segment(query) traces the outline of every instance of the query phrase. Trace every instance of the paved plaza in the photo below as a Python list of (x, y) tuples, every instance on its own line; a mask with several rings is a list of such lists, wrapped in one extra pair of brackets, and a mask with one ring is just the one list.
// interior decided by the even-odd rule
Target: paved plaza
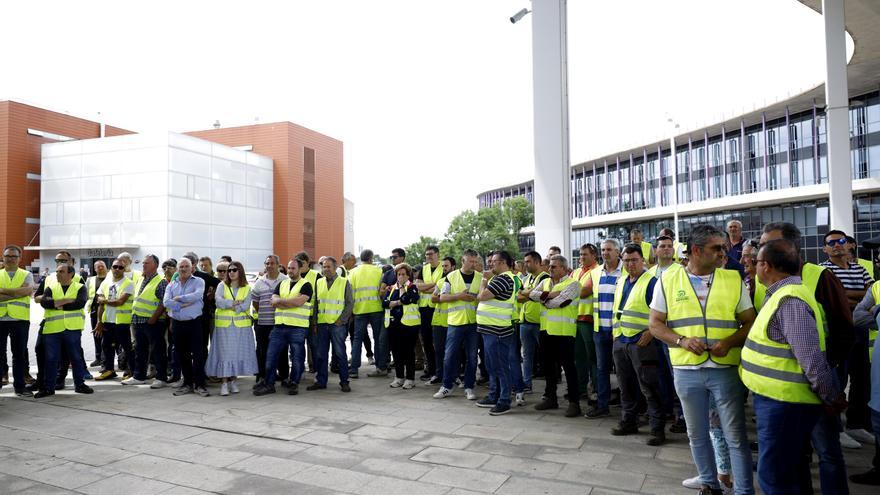
[[(681, 480), (696, 475), (685, 435), (669, 434), (670, 442), (664, 447), (646, 447), (647, 426), (639, 436), (613, 437), (608, 432), (618, 419), (564, 419), (562, 410), (539, 413), (531, 408), (539, 401), (542, 382), (536, 381), (536, 394), (526, 396), (529, 404), (497, 418), (465, 399), (461, 390), (443, 401), (430, 398), (435, 388), (420, 384), (413, 390), (389, 389), (387, 379), (367, 378), (352, 381), (352, 393), (341, 394), (332, 374), (328, 390), (307, 392), (304, 385), (312, 383), (313, 375), (305, 374), (299, 396), (288, 396), (280, 386), (277, 394), (261, 397), (251, 395), (252, 378), (242, 380), (242, 394), (219, 397), (217, 385), (210, 387), (212, 397), (172, 396), (170, 389), (152, 390), (145, 386), (130, 388), (114, 383), (89, 382), (97, 392), (89, 396), (74, 394), (69, 388), (43, 400), (15, 398), (10, 385), (0, 391), (0, 493), (30, 493), (143, 494), (250, 493), (424, 495), (487, 493), (540, 494), (614, 494), (618, 493), (695, 494), (681, 486)], [(874, 447), (866, 446), (857, 451), (845, 451), (851, 473), (867, 470)], [(853, 494), (872, 494), (870, 487), (851, 486)]]

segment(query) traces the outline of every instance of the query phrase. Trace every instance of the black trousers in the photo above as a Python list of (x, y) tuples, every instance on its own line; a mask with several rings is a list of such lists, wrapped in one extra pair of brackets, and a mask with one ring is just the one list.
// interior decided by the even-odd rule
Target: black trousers
[(416, 343), (419, 337), (419, 331), (415, 328), (405, 326), (396, 321), (392, 320), (389, 330), (389, 340), (395, 366), (395, 374), (396, 378), (406, 379), (411, 380), (415, 380), (415, 349)]
[(561, 367), (565, 374), (569, 402), (579, 402), (579, 393), (577, 372), (574, 361), (575, 336), (550, 335), (545, 331), (541, 331), (539, 337), (545, 373), (545, 395), (549, 401), (557, 401), (557, 387), (560, 377), (552, 371)]
[[(256, 341), (256, 351), (258, 366), (258, 379), (265, 379), (266, 375), (266, 363), (270, 334), (275, 325), (260, 325), (258, 324), (254, 326)], [(290, 371), (290, 366), (287, 352), (279, 353), (277, 364), (277, 379), (282, 381), (288, 379)]]
[(434, 308), (428, 307), (419, 307), (420, 317), (420, 324), (419, 331), (421, 343), (425, 358), (424, 371), (426, 375), (431, 376), (436, 375), (436, 354), (433, 342), (433, 331), (432, 320), (434, 312)]
[(122, 324), (104, 323), (104, 331), (101, 337), (101, 358), (103, 362), (102, 371), (114, 370), (116, 352), (115, 350), (118, 345), (124, 351), (125, 360), (129, 370), (134, 370), (134, 354), (132, 351), (130, 332), (130, 325), (126, 324)]
[(172, 319), (171, 327), (177, 359), (181, 366), (184, 384), (195, 387), (205, 387), (205, 359), (203, 339), (203, 326), (202, 317), (191, 320), (182, 321)]
[(92, 334), (94, 343), (95, 355), (95, 361), (103, 361), (103, 349), (102, 344), (103, 338), (96, 335), (94, 330), (97, 325), (97, 311), (95, 310), (89, 313), (90, 323), (91, 321)]

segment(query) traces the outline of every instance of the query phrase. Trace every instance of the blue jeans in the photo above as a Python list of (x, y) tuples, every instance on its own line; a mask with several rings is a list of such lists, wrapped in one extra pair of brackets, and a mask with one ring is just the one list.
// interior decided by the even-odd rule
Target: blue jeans
[(520, 336), (522, 344), (522, 378), (525, 387), (532, 389), (532, 379), (535, 361), (534, 361), (536, 349), (538, 345), (540, 330), (539, 324), (535, 323), (523, 322), (520, 325)]
[(54, 392), (58, 369), (58, 365), (63, 348), (65, 350), (72, 364), (74, 382), (76, 386), (84, 384), (84, 375), (85, 365), (82, 355), (79, 351), (81, 343), (82, 331), (76, 330), (66, 330), (62, 332), (43, 335), (44, 348), (46, 364), (44, 381), (42, 389)]
[[(313, 358), (314, 364), (317, 371), (316, 382), (319, 386), (327, 387), (328, 378), (328, 355), (332, 342), (332, 350), (334, 358), (340, 363), (344, 363), (347, 361), (345, 341), (348, 333), (347, 325), (338, 326), (331, 324), (319, 324), (317, 334), (315, 338), (316, 348)], [(348, 366), (343, 365), (339, 367), (339, 376), (341, 384), (349, 382)]]
[(875, 442), (875, 452), (872, 464), (874, 469), (880, 470), (880, 411), (869, 408), (870, 412)]
[(696, 370), (674, 369), (675, 388), (683, 407), (692, 454), (702, 484), (718, 489), (720, 485), (717, 479), (717, 470), (709, 436), (709, 397), (712, 396), (716, 402), (723, 432), (729, 448), (736, 494), (754, 494), (752, 464), (752, 460), (746, 433), (744, 404), (745, 400), (745, 389), (738, 376), (737, 367), (733, 366), (725, 368), (703, 368)]
[(375, 357), (375, 361), (377, 370), (387, 370), (389, 362), (389, 346), (387, 333), (384, 327), (384, 311), (370, 313), (357, 315), (354, 316), (355, 330), (352, 345), (352, 352), (350, 369), (351, 373), (358, 373), (361, 363), (361, 355), (363, 342), (367, 333), (367, 325), (369, 324), (373, 330), (373, 334)]
[(270, 385), (274, 385), (276, 374), (276, 364), (279, 356), (289, 345), (292, 362), (290, 377), (290, 382), (298, 384), (304, 371), (305, 347), (306, 334), (310, 329), (306, 327), (296, 327), (284, 325), (276, 325), (271, 333), (268, 347), (266, 363), (266, 384)]
[(524, 392), (524, 384), (522, 372), (521, 357), (521, 343), (519, 337), (518, 325), (514, 325), (514, 333), (511, 337), (510, 341), (506, 342), (508, 350), (508, 356), (510, 372), (510, 378), (511, 388), (514, 393)]
[[(849, 494), (846, 466), (840, 443), (839, 435), (842, 430), (839, 415), (830, 416), (826, 414), (821, 414), (812, 431), (811, 442), (817, 456), (819, 465), (819, 475), (822, 493), (833, 493), (837, 495), (845, 495)], [(839, 380), (836, 374), (832, 372), (832, 379), (839, 387)]]
[(658, 349), (659, 362), (658, 367), (660, 385), (663, 403), (663, 412), (679, 418), (683, 416), (681, 404), (676, 394), (675, 394), (673, 377), (668, 345), (659, 339), (655, 338), (654, 342)]
[(812, 431), (822, 412), (820, 405), (781, 402), (755, 393), (753, 403), (757, 419), (757, 428), (758, 442), (760, 446), (757, 472), (759, 484), (765, 495), (787, 494), (798, 495), (807, 490), (811, 491), (808, 442)]
[(448, 389), (453, 389), (455, 380), (458, 376), (458, 356), (460, 348), (464, 346), (466, 356), (464, 386), (467, 390), (474, 388), (476, 380), (478, 337), (476, 330), (476, 323), (458, 326), (450, 324), (447, 328), (447, 336), (445, 352), (443, 386)]
[(447, 337), (447, 327), (443, 326), (432, 326), (432, 338), (435, 351), (435, 375), (442, 382), (444, 374), (445, 349)]
[(515, 336), (500, 337), (490, 334), (482, 334), (483, 343), (486, 366), (489, 376), (489, 390), (488, 399), (495, 402), (499, 406), (510, 406), (511, 376), (510, 347), (515, 347)]
[(610, 373), (613, 360), (613, 334), (609, 331), (593, 332), (593, 338), (595, 347), (597, 366), (597, 383), (596, 390), (598, 401), (597, 408), (600, 410), (608, 410), (611, 392), (610, 379)]

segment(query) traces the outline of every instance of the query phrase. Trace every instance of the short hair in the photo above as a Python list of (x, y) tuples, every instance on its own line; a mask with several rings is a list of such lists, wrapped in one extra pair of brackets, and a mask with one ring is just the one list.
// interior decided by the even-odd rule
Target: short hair
[(795, 224), (788, 222), (771, 222), (763, 226), (763, 233), (768, 234), (774, 231), (779, 231), (784, 239), (788, 240), (795, 244), (795, 246), (799, 247), (801, 243), (801, 232)]
[(495, 251), (494, 255), (504, 260), (508, 267), (513, 267), (514, 261), (512, 257), (507, 250), (499, 250)]
[(297, 252), (294, 256), (297, 260), (302, 262), (307, 265), (310, 263), (310, 258), (307, 252), (305, 251), (299, 251), (301, 252)]
[(302, 261), (299, 259), (295, 257), (292, 257), (287, 263), (294, 262), (297, 264), (297, 268), (301, 268), (302, 266)]
[(233, 261), (231, 256), (227, 255), (223, 255), (218, 258), (222, 261), (226, 261), (226, 262), (230, 263)]
[(195, 252), (189, 251), (183, 255), (183, 258), (185, 258), (191, 261), (194, 267), (196, 265), (199, 259), (199, 258)]
[(688, 246), (689, 252), (693, 252), (692, 247), (698, 247), (702, 248), (709, 243), (712, 238), (725, 237), (725, 233), (713, 225), (709, 224), (699, 224), (692, 229), (688, 240), (689, 240)]
[(598, 256), (599, 252), (598, 253), (598, 249), (594, 244), (590, 243), (586, 243), (582, 245), (581, 245), (579, 249), (582, 250), (587, 250), (591, 252), (593, 256)]
[(642, 232), (640, 229), (634, 228), (630, 230), (630, 234), (642, 234)]
[[(211, 258), (207, 256), (203, 256), (199, 258), (199, 262), (207, 262), (213, 266), (213, 262)], [(231, 262), (231, 260), (226, 260), (227, 262)], [(224, 261), (222, 257), (221, 256), (221, 261)]]
[(74, 261), (74, 257), (72, 255), (69, 251), (61, 250), (56, 253), (56, 255), (59, 254), (65, 255), (72, 263)]
[(846, 233), (840, 230), (831, 230), (825, 234), (823, 238), (823, 242), (827, 241), (827, 238), (832, 235), (839, 235), (843, 237), (847, 237)]
[(122, 251), (117, 257), (117, 259), (125, 259), (129, 261), (130, 262), (132, 261), (132, 257), (130, 253), (126, 251)]
[(440, 251), (438, 246), (434, 245), (428, 245), (427, 247), (426, 245), (425, 251), (432, 251), (435, 253), (439, 254)]
[(601, 244), (603, 245), (607, 243), (608, 243), (612, 244), (613, 248), (619, 251), (621, 250), (621, 246), (619, 241), (615, 238), (608, 238), (604, 240), (603, 240)]
[(468, 248), (470, 249), (465, 249), (462, 253), (462, 258), (467, 257), (479, 257), (479, 255), (475, 250)]
[(148, 255), (144, 256), (144, 259), (148, 259), (148, 258), (154, 261), (156, 264), (158, 266), (160, 262), (159, 258), (154, 254), (146, 254)]
[(734, 219), (733, 219), (727, 222), (727, 224), (728, 228), (731, 224), (735, 224), (738, 225), (742, 230), (742, 222), (738, 220)]
[(323, 259), (325, 261), (331, 261), (334, 267), (338, 266), (337, 260), (334, 257), (330, 256), (324, 256)]
[(786, 239), (775, 239), (764, 244), (760, 251), (764, 257), (763, 261), (780, 271), (789, 275), (796, 275), (799, 271), (801, 267), (801, 260), (798, 251), (793, 243)]
[(272, 259), (276, 262), (276, 264), (280, 265), (280, 259), (278, 255), (274, 254), (269, 254), (271, 255), (267, 255), (266, 258), (267, 259), (271, 258)]
[(400, 270), (404, 270), (409, 278), (412, 279), (413, 275), (413, 270), (411, 266), (407, 263), (403, 262), (398, 264), (394, 266), (394, 271), (396, 275)]
[(558, 246), (552, 245), (554, 246), (549, 246), (551, 247), (547, 250), (550, 251), (557, 251), (561, 253), (562, 249)]
[(3, 250), (4, 253), (7, 250), (12, 249), (16, 251), (19, 257), (20, 256), (21, 256), (23, 251), (21, 247), (17, 245), (13, 244), (8, 244), (10, 245), (5, 246)]
[(656, 246), (657, 244), (658, 246), (661, 241), (669, 241), (674, 243), (674, 239), (671, 237), (667, 235), (660, 235), (656, 240)]
[(193, 262), (192, 262), (191, 258), (185, 256), (180, 259), (177, 266), (179, 266), (185, 263), (183, 262), (189, 262), (190, 266), (194, 266)]
[(846, 236), (845, 237), (847, 242), (852, 244), (856, 244), (856, 241), (854, 237), (848, 235)]
[(369, 249), (365, 249), (361, 251), (360, 256), (360, 260), (363, 262), (368, 263), (372, 263), (374, 256), (374, 252)]
[(391, 253), (402, 258), (406, 258), (406, 253), (404, 249), (400, 248), (394, 248)]
[(566, 258), (562, 255), (558, 255), (554, 255), (549, 258), (549, 260), (551, 263), (555, 261), (561, 264), (563, 268), (568, 268), (568, 262)]
[(638, 254), (640, 258), (645, 259), (640, 246), (631, 243), (626, 245), (623, 250), (623, 254), (634, 254), (634, 253)]
[(675, 234), (673, 230), (673, 229), (668, 228), (664, 228), (660, 230), (659, 235), (662, 236), (667, 236), (675, 240)]
[(169, 259), (164, 261), (161, 266), (162, 268), (171, 267), (175, 267), (176, 269), (177, 263), (176, 259), (171, 258)]
[(447, 256), (443, 258), (442, 261), (448, 261), (453, 267), (457, 266), (457, 262), (456, 261), (453, 257), (449, 256)]
[(342, 260), (343, 263), (348, 260), (352, 259), (356, 259), (355, 255), (353, 253), (346, 251), (342, 256), (341, 260)]

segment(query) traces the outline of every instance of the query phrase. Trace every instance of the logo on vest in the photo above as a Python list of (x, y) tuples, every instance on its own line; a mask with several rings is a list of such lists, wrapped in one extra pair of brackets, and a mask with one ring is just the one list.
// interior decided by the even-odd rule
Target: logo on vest
[(688, 296), (686, 291), (682, 289), (679, 289), (676, 294), (675, 302), (682, 302), (687, 300)]

